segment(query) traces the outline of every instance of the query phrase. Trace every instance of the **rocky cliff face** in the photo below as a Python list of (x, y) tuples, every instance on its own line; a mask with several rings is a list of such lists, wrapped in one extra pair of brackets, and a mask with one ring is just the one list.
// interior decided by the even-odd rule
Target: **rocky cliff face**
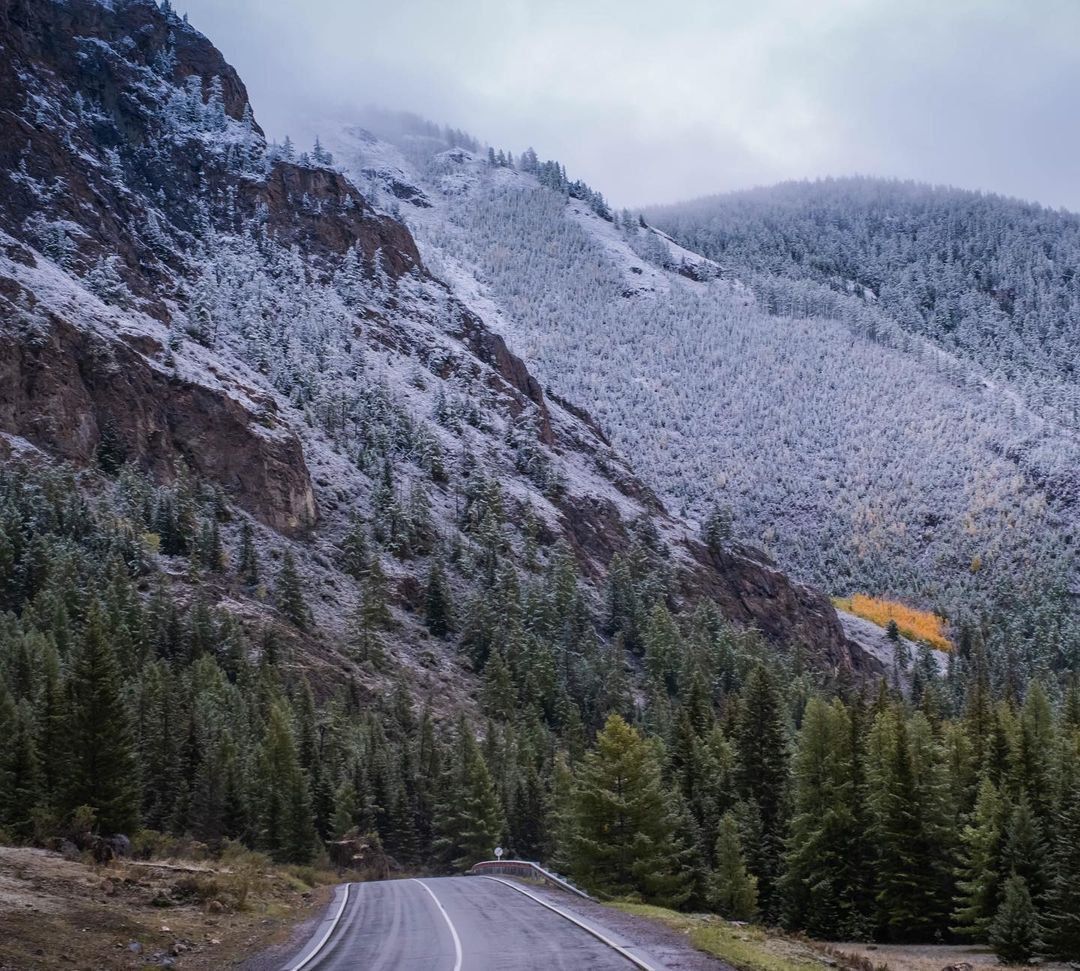
[[(612, 557), (630, 548), (634, 524), (647, 519), (670, 558), (675, 606), (707, 596), (733, 621), (758, 628), (772, 641), (798, 645), (821, 666), (837, 670), (873, 666), (848, 642), (825, 596), (791, 582), (760, 556), (738, 547), (707, 551), (634, 475), (586, 414), (547, 397), (527, 367), (468, 305), (425, 269), (412, 236), (400, 221), (378, 211), (340, 170), (268, 145), (250, 113), (244, 84), (204, 36), (148, 0), (127, 2), (0, 0), (0, 336), (0, 430), (63, 460), (93, 467), (104, 443), (161, 481), (170, 480), (181, 461), (280, 536), (291, 538), (314, 587), (322, 650), (331, 650), (355, 594), (335, 564), (341, 536), (352, 517), (374, 519), (385, 512), (380, 483), (427, 484), (436, 527), (447, 547), (464, 544), (461, 509), (478, 477), (499, 483), (511, 521), (535, 514), (541, 544), (566, 541), (599, 596)], [(386, 566), (401, 597), (400, 655), (418, 652), (425, 636), (407, 613), (417, 605), (424, 561), (402, 557)], [(514, 532), (499, 554), (515, 562), (522, 547)], [(459, 486), (442, 469), (464, 468)]]
[(0, 428), (58, 457), (84, 466), (96, 464), (100, 447), (113, 441), (125, 458), (152, 472), (159, 481), (172, 481), (180, 459), (200, 476), (221, 485), (262, 522), (287, 535), (297, 535), (317, 521), (314, 494), (298, 437), (281, 421), (274, 397), (236, 383), (223, 386), (185, 376), (164, 365), (167, 335), (148, 329), (125, 328), (111, 334), (107, 307), (72, 287), (63, 301), (42, 301), (37, 295), (64, 292), (63, 280), (53, 277), (28, 250), (9, 240), (3, 251), (10, 264), (0, 263), (0, 413)]

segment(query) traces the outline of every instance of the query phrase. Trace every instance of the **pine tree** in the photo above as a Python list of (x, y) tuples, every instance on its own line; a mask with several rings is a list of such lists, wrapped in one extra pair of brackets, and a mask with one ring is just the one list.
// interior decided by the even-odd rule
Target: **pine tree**
[(985, 940), (988, 928), (1001, 902), (1005, 807), (998, 791), (989, 778), (984, 778), (980, 785), (972, 818), (961, 830), (961, 866), (959, 871), (957, 907), (953, 915), (955, 933)]
[(355, 830), (359, 807), (355, 787), (351, 779), (345, 779), (334, 793), (334, 812), (331, 829), (333, 837), (337, 839), (343, 839)]
[(35, 738), (33, 714), (28, 700), (24, 698), (17, 707), (11, 732), (5, 736), (4, 748), (5, 762), (0, 778), (3, 782), (3, 794), (0, 798), (0, 812), (6, 829), (17, 838), (24, 840), (32, 836), (35, 810), (42, 805), (42, 781), (39, 758)]
[(716, 868), (714, 878), (713, 900), (718, 911), (730, 920), (750, 921), (754, 918), (757, 908), (757, 879), (748, 873), (743, 856), (739, 827), (734, 815), (729, 811), (721, 818), (715, 850)]
[(291, 550), (285, 549), (282, 565), (278, 575), (275, 593), (276, 604), (283, 615), (301, 630), (307, 629), (311, 622), (311, 613), (304, 596), (303, 585), (296, 567), (296, 563)]
[(237, 560), (237, 572), (242, 582), (249, 587), (256, 587), (259, 582), (259, 570), (257, 553), (254, 544), (252, 524), (245, 520), (242, 525), (241, 532), (241, 542)]
[(543, 781), (535, 766), (529, 765), (518, 775), (513, 794), (512, 807), (508, 820), (509, 837), (513, 852), (521, 859), (532, 860), (542, 860), (548, 856), (548, 834), (546, 825), (549, 809), (547, 795), (544, 790)]
[(386, 654), (379, 632), (371, 627), (362, 601), (350, 615), (347, 625), (347, 640), (355, 660), (371, 665), (375, 670), (380, 670), (385, 666)]
[(179, 716), (172, 701), (173, 684), (167, 666), (160, 660), (148, 664), (142, 669), (138, 691), (137, 729), (138, 735), (138, 760), (143, 774), (143, 823), (147, 828), (163, 830), (172, 814), (178, 785), (175, 719)]
[(512, 720), (518, 709), (518, 697), (513, 682), (510, 670), (500, 650), (495, 650), (489, 658), (483, 672), (482, 702), (485, 711), (490, 717), (503, 720)]
[(202, 751), (195, 765), (190, 791), (189, 821), (191, 833), (214, 850), (220, 850), (223, 840), (227, 836), (225, 807), (228, 793), (228, 762), (231, 756), (231, 746), (227, 740), (215, 738), (210, 741), (207, 751)]
[(44, 681), (37, 709), (37, 753), (45, 753), (46, 757), (40, 760), (43, 800), (49, 806), (54, 808), (63, 800), (63, 791), (70, 768), (67, 730), (68, 718), (64, 686), (60, 673), (59, 655), (54, 648), (46, 652), (43, 667)]
[(426, 585), (425, 606), (425, 621), (429, 631), (436, 637), (445, 637), (454, 630), (453, 610), (450, 589), (442, 565), (437, 558), (431, 562)]
[(119, 665), (106, 630), (103, 613), (97, 600), (92, 599), (89, 607), (81, 643), (72, 662), (68, 685), (70, 697), (68, 737), (71, 743), (71, 769), (66, 803), (69, 810), (84, 805), (94, 807), (101, 830), (112, 833), (132, 832), (138, 821), (138, 776), (129, 716), (124, 701)]
[(784, 838), (784, 808), (788, 777), (788, 744), (780, 695), (772, 675), (764, 666), (758, 665), (751, 673), (744, 688), (734, 738), (736, 753), (736, 784), (740, 797), (754, 806), (761, 828), (761, 839), (757, 845), (746, 844), (749, 869), (758, 878), (759, 904), (766, 919), (775, 920), (781, 904), (775, 883), (780, 873)]
[(733, 515), (730, 507), (714, 505), (702, 525), (702, 538), (708, 547), (714, 552), (719, 553), (731, 539), (733, 528)]
[(839, 700), (828, 706), (823, 699), (812, 698), (805, 711), (794, 766), (793, 814), (785, 858), (786, 870), (781, 884), (784, 896), (783, 916), (786, 926), (802, 929), (817, 937), (846, 939), (864, 933), (865, 890), (860, 869), (867, 863), (862, 845), (865, 822), (856, 815), (856, 800), (853, 796), (861, 770), (850, 727), (850, 714)]
[(878, 719), (877, 729), (892, 734), (886, 741), (887, 750), (878, 789), (878, 808), (877, 835), (879, 843), (878, 877), (879, 889), (877, 896), (881, 924), (888, 929), (891, 938), (910, 936), (912, 926), (918, 919), (920, 881), (917, 870), (926, 862), (914, 855), (918, 839), (918, 821), (913, 803), (914, 773), (909, 750), (906, 728), (901, 717), (894, 712), (885, 711)]
[(1063, 792), (1056, 820), (1056, 837), (1050, 858), (1049, 881), (1045, 918), (1050, 952), (1057, 958), (1068, 961), (1080, 961), (1080, 776), (1075, 776), (1069, 788)]
[(1027, 964), (1041, 946), (1038, 936), (1038, 919), (1026, 882), (1019, 875), (1012, 875), (1005, 883), (1002, 903), (989, 927), (989, 941), (997, 957), (1005, 964)]
[(394, 625), (393, 616), (388, 605), (387, 581), (378, 556), (373, 554), (368, 562), (364, 577), (362, 596), (362, 608), (364, 623), (370, 630), (388, 630)]
[(313, 823), (308, 781), (301, 767), (290, 716), (284, 704), (279, 702), (271, 706), (259, 757), (259, 773), (261, 786), (260, 843), (279, 862), (307, 863), (311, 858), (316, 839)]
[(645, 668), (654, 690), (675, 693), (678, 687), (676, 677), (677, 663), (683, 652), (681, 635), (670, 613), (662, 603), (658, 603), (651, 612), (644, 632)]
[(1055, 789), (1054, 768), (1052, 761), (1055, 745), (1054, 716), (1047, 693), (1039, 681), (1034, 681), (1029, 687), (1021, 713), (1018, 736), (1013, 754), (1013, 776), (1018, 789), (1025, 794), (1031, 810), (1041, 829), (1045, 830), (1049, 827), (1052, 807), (1052, 795)]
[(415, 801), (417, 834), (419, 852), (426, 857), (431, 853), (436, 800), (441, 772), (441, 750), (435, 738), (435, 728), (430, 709), (426, 705), (420, 721), (415, 743), (416, 755)]
[(647, 899), (676, 906), (686, 897), (685, 879), (680, 869), (682, 849), (675, 840), (675, 819), (661, 781), (660, 768), (648, 742), (618, 715), (611, 715), (597, 737), (595, 748), (585, 756), (577, 776), (572, 799), (573, 821), (567, 846), (561, 851), (576, 879), (583, 885), (608, 894), (638, 893)]
[(366, 529), (362, 520), (354, 514), (350, 519), (348, 529), (341, 543), (342, 557), (342, 566), (346, 573), (358, 581), (363, 581), (368, 568), (368, 543)]
[(462, 718), (457, 725), (454, 757), (448, 765), (440, 786), (439, 803), (435, 819), (435, 852), (446, 868), (461, 871), (477, 862), (490, 858), (505, 829), (502, 806), (487, 766), (467, 725)]
[(200, 528), (198, 540), (196, 544), (199, 564), (207, 571), (215, 573), (222, 571), (225, 561), (218, 524), (215, 518), (205, 519)]
[(1034, 815), (1025, 793), (1021, 795), (1011, 814), (1006, 828), (1002, 860), (1004, 873), (1023, 876), (1030, 895), (1037, 906), (1047, 885), (1046, 850), (1039, 821)]

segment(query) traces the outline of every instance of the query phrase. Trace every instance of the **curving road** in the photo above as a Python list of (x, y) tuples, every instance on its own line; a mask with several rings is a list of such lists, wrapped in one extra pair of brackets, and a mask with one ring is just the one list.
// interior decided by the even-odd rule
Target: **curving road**
[(357, 883), (339, 889), (327, 915), (304, 950), (286, 966), (286, 971), (523, 971), (623, 971), (662, 967), (652, 958), (634, 951), (627, 941), (590, 921), (584, 923), (607, 940), (600, 939), (508, 882), (486, 877), (451, 877)]

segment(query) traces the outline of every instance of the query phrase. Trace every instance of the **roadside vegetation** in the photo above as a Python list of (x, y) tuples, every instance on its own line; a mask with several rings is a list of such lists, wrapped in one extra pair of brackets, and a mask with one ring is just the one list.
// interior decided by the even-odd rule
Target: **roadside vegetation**
[(658, 906), (618, 901), (610, 905), (633, 915), (657, 920), (687, 936), (694, 947), (724, 961), (740, 971), (807, 971), (837, 965), (836, 960), (805, 942), (779, 933), (770, 933), (760, 927), (743, 923), (732, 923), (719, 916), (708, 914), (686, 914)]

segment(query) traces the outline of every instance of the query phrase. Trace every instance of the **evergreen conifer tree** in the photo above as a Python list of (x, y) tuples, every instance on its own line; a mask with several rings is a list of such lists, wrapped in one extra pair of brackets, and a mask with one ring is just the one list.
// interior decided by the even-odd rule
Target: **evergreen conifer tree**
[(1037, 908), (1045, 891), (1047, 880), (1046, 850), (1039, 821), (1034, 815), (1025, 793), (1021, 794), (1010, 816), (1006, 827), (1002, 860), (1004, 873), (1023, 876), (1030, 895)]
[(102, 831), (109, 833), (131, 833), (138, 822), (138, 779), (131, 725), (124, 698), (119, 665), (106, 630), (103, 612), (96, 598), (91, 600), (81, 642), (72, 661), (68, 685), (70, 696), (68, 737), (70, 741), (71, 767), (66, 805), (69, 810), (85, 805), (93, 807)]
[(28, 839), (33, 834), (34, 810), (42, 805), (43, 799), (40, 763), (35, 737), (33, 714), (28, 700), (24, 698), (17, 707), (11, 732), (5, 736), (6, 759), (0, 779), (3, 783), (3, 794), (0, 798), (0, 809), (7, 830), (19, 839)]
[(862, 846), (864, 821), (856, 817), (853, 796), (860, 770), (847, 710), (839, 700), (830, 705), (820, 698), (812, 698), (806, 708), (794, 763), (793, 817), (788, 837), (785, 872), (781, 883), (784, 895), (783, 917), (788, 926), (801, 928), (818, 937), (847, 939), (864, 931), (864, 890), (859, 866), (866, 863)]
[(749, 874), (744, 861), (738, 824), (733, 814), (729, 811), (721, 818), (715, 850), (716, 866), (714, 877), (713, 900), (718, 911), (730, 920), (750, 921), (754, 918), (757, 908), (757, 879)]
[(277, 860), (282, 862), (305, 863), (311, 859), (316, 839), (308, 783), (300, 763), (290, 715), (284, 703), (276, 702), (271, 706), (259, 757), (259, 772), (261, 788), (260, 843)]
[(918, 821), (913, 803), (914, 773), (908, 746), (907, 732), (901, 716), (887, 710), (878, 719), (877, 729), (893, 733), (886, 741), (886, 752), (877, 794), (878, 807), (877, 836), (879, 842), (878, 877), (879, 888), (877, 896), (881, 924), (887, 929), (891, 937), (905, 937), (917, 916), (919, 883), (916, 871), (925, 862), (915, 856), (918, 834)]
[(1014, 874), (1005, 882), (1002, 902), (989, 927), (989, 941), (999, 959), (1005, 964), (1027, 964), (1040, 947), (1037, 914), (1024, 878)]
[(1062, 960), (1080, 961), (1080, 776), (1075, 776), (1069, 788), (1063, 792), (1056, 820), (1056, 836), (1051, 855), (1045, 919), (1049, 949), (1054, 956)]
[(680, 866), (682, 849), (675, 840), (675, 821), (661, 779), (660, 768), (648, 742), (618, 715), (611, 715), (597, 737), (595, 748), (586, 755), (578, 773), (572, 799), (573, 824), (563, 856), (569, 861), (574, 877), (585, 886), (610, 894), (639, 893), (647, 899), (677, 906), (688, 893)]
[(513, 718), (518, 708), (518, 696), (513, 683), (511, 672), (500, 650), (495, 650), (488, 659), (483, 675), (482, 700), (485, 711), (490, 717), (507, 721)]
[(237, 572), (242, 582), (249, 587), (256, 587), (259, 582), (259, 572), (257, 552), (256, 552), (251, 524), (245, 520), (241, 528), (241, 542), (237, 560)]
[(442, 565), (438, 559), (433, 559), (428, 573), (425, 600), (425, 621), (429, 631), (436, 637), (445, 637), (454, 630), (453, 609), (450, 590)]
[(435, 835), (434, 848), (443, 865), (450, 869), (463, 870), (482, 860), (490, 858), (505, 829), (502, 805), (487, 766), (473, 736), (464, 719), (460, 719), (456, 730), (454, 755), (448, 765), (440, 787), (439, 802), (434, 821)]
[(984, 777), (980, 785), (976, 802), (971, 818), (961, 831), (961, 848), (957, 905), (953, 915), (955, 933), (985, 940), (988, 928), (1000, 904), (1002, 882), (1005, 808), (999, 792), (989, 778)]
[(304, 596), (303, 584), (298, 573), (292, 551), (285, 549), (282, 565), (278, 575), (275, 593), (275, 601), (282, 614), (301, 630), (307, 629), (311, 622), (311, 613)]
[(342, 565), (346, 573), (358, 581), (363, 581), (368, 567), (368, 543), (366, 531), (363, 521), (357, 516), (353, 515), (350, 520), (348, 529), (341, 543), (342, 557)]
[(785, 820), (784, 808), (788, 778), (788, 744), (781, 699), (772, 674), (761, 664), (753, 669), (744, 687), (734, 738), (736, 753), (736, 784), (740, 797), (754, 807), (761, 829), (760, 843), (746, 843), (749, 869), (758, 879), (759, 905), (767, 920), (777, 919), (780, 902), (776, 887), (781, 868)]

